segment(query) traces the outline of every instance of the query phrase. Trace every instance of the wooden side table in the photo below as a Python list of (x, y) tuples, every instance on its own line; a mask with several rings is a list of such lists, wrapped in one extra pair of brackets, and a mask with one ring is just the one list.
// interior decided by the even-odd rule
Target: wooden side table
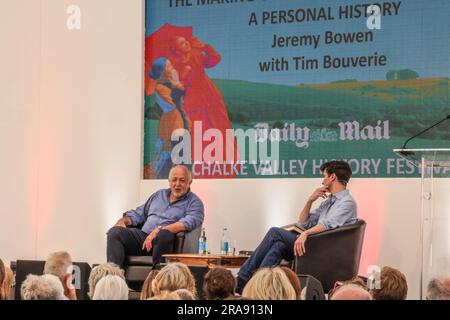
[(218, 267), (231, 268), (240, 268), (250, 256), (244, 255), (235, 255), (207, 254), (166, 254), (162, 257), (164, 257), (168, 263), (173, 262), (179, 262), (187, 265), (196, 266), (207, 266), (210, 268)]

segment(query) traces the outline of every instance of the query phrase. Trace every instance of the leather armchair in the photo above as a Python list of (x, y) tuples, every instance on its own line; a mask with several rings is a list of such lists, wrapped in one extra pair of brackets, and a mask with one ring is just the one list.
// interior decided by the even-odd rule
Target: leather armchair
[(311, 275), (319, 280), (322, 284), (324, 291), (327, 292), (332, 289), (336, 281), (348, 280), (357, 275), (359, 267), (364, 235), (366, 224), (364, 220), (358, 220), (356, 223), (320, 233), (308, 237), (306, 244), (306, 254), (300, 257), (296, 257), (294, 261), (294, 269), (297, 275)]
[[(140, 291), (147, 276), (153, 267), (152, 256), (127, 256), (124, 263), (125, 277), (128, 283), (129, 287), (137, 291)], [(202, 226), (201, 226), (189, 232), (180, 232), (176, 234), (176, 236), (173, 253), (198, 253), (199, 238), (201, 234)]]

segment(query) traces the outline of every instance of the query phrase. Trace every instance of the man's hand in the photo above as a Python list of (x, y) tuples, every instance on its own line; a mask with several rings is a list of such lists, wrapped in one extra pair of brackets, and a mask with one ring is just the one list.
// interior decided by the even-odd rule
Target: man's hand
[(326, 198), (326, 193), (329, 192), (328, 188), (324, 187), (319, 187), (312, 193), (308, 200), (308, 201), (313, 202), (319, 198), (319, 197)]
[(122, 227), (126, 228), (128, 226), (126, 225), (131, 225), (132, 223), (131, 219), (128, 217), (122, 217), (122, 218), (118, 220), (114, 226), (118, 227)]
[(297, 256), (301, 256), (305, 254), (306, 252), (305, 247), (305, 243), (307, 239), (308, 235), (306, 232), (302, 232), (295, 242), (294, 245), (294, 254)]
[(77, 300), (76, 291), (76, 290), (72, 283), (72, 278), (73, 280), (72, 274), (66, 274), (64, 277), (63, 283), (64, 295), (70, 300)]
[(148, 235), (143, 244), (142, 249), (148, 252), (152, 249), (152, 242), (155, 237), (156, 237), (160, 230), (159, 228), (156, 228)]

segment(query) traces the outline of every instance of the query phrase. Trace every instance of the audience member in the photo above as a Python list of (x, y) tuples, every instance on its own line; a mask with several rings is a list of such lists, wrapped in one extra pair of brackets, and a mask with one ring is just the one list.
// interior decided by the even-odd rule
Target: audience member
[(427, 299), (430, 300), (450, 300), (450, 278), (434, 278), (429, 282), (428, 287)]
[(99, 280), (96, 286), (94, 291), (93, 300), (128, 300), (128, 287), (125, 281), (122, 277), (115, 275), (107, 275)]
[(190, 291), (186, 289), (179, 289), (172, 292), (176, 294), (180, 297), (181, 300), (196, 300), (196, 296)]
[(116, 264), (112, 263), (104, 263), (97, 266), (92, 269), (88, 280), (89, 290), (88, 294), (91, 299), (92, 299), (95, 291), (96, 286), (99, 281), (99, 280), (108, 275), (116, 275), (122, 278), (123, 279), (125, 279), (124, 275), (124, 271), (117, 266)]
[(64, 300), (64, 289), (62, 285), (60, 280), (56, 276), (49, 274), (45, 274), (40, 276), (29, 274), (26, 279), (21, 286), (21, 296), (23, 300)]
[(152, 291), (154, 295), (158, 295), (165, 291), (171, 292), (180, 289), (186, 289), (190, 291), (196, 297), (196, 292), (195, 281), (194, 277), (187, 266), (181, 263), (176, 262), (174, 263), (170, 263), (160, 270), (160, 271), (155, 277), (152, 283)]
[(156, 270), (151, 270), (149, 274), (147, 276), (142, 287), (140, 296), (140, 300), (146, 300), (153, 296), (152, 287), (152, 283), (159, 271), (159, 270), (154, 269)]
[(181, 300), (181, 298), (177, 293), (168, 291), (163, 291), (158, 294), (146, 300)]
[(380, 289), (371, 289), (371, 294), (374, 300), (405, 300), (407, 296), (408, 287), (405, 275), (398, 270), (397, 269), (386, 266), (382, 268), (380, 276)]
[(285, 273), (292, 285), (296, 293), (297, 300), (301, 300), (301, 285), (300, 281), (298, 277), (294, 271), (288, 267), (284, 266), (281, 267), (281, 268)]
[(0, 289), (0, 300), (10, 300), (11, 298), (11, 291), (12, 285), (14, 281), (14, 275), (12, 271), (9, 267), (5, 267), (5, 275), (2, 288), (1, 286)]
[(204, 278), (203, 286), (203, 290), (206, 300), (222, 300), (234, 295), (236, 286), (236, 280), (231, 271), (224, 268), (211, 268), (207, 273)]
[(0, 258), (0, 295), (3, 291), (3, 288), (5, 276), (5, 269), (3, 261)]
[(257, 300), (296, 300), (297, 298), (296, 293), (286, 273), (279, 267), (275, 267), (273, 268), (264, 268), (257, 271), (249, 281), (244, 288), (242, 294), (245, 297)]
[(72, 300), (77, 300), (76, 291), (72, 283), (72, 274), (73, 268), (71, 256), (67, 252), (63, 251), (56, 252), (51, 253), (48, 257), (44, 267), (44, 274), (50, 274), (55, 276), (59, 278), (61, 282), (64, 289), (64, 294), (67, 299)]
[(338, 285), (335, 284), (335, 287), (329, 291), (328, 296), (328, 300), (330, 300), (334, 293), (340, 286), (348, 284), (352, 284), (360, 286), (360, 287), (369, 292), (369, 290), (367, 287), (367, 278), (365, 281), (362, 277), (358, 276), (356, 276), (351, 279), (346, 281), (341, 282), (337, 282)]
[(332, 296), (330, 300), (372, 300), (372, 298), (369, 292), (359, 285), (355, 284), (344, 284), (336, 289)]

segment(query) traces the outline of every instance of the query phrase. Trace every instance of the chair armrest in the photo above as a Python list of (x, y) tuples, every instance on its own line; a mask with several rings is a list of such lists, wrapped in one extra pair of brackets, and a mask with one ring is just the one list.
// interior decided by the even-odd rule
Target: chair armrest
[(339, 227), (334, 229), (328, 230), (312, 235), (311, 235), (307, 238), (315, 238), (329, 235), (332, 236), (339, 233), (344, 233), (351, 230), (356, 229), (357, 229), (366, 223), (362, 220), (358, 220), (357, 222), (352, 224)]
[(198, 253), (199, 243), (199, 239), (201, 235), (202, 226), (200, 226), (195, 229), (185, 233), (184, 238), (184, 243), (182, 249), (182, 253)]

